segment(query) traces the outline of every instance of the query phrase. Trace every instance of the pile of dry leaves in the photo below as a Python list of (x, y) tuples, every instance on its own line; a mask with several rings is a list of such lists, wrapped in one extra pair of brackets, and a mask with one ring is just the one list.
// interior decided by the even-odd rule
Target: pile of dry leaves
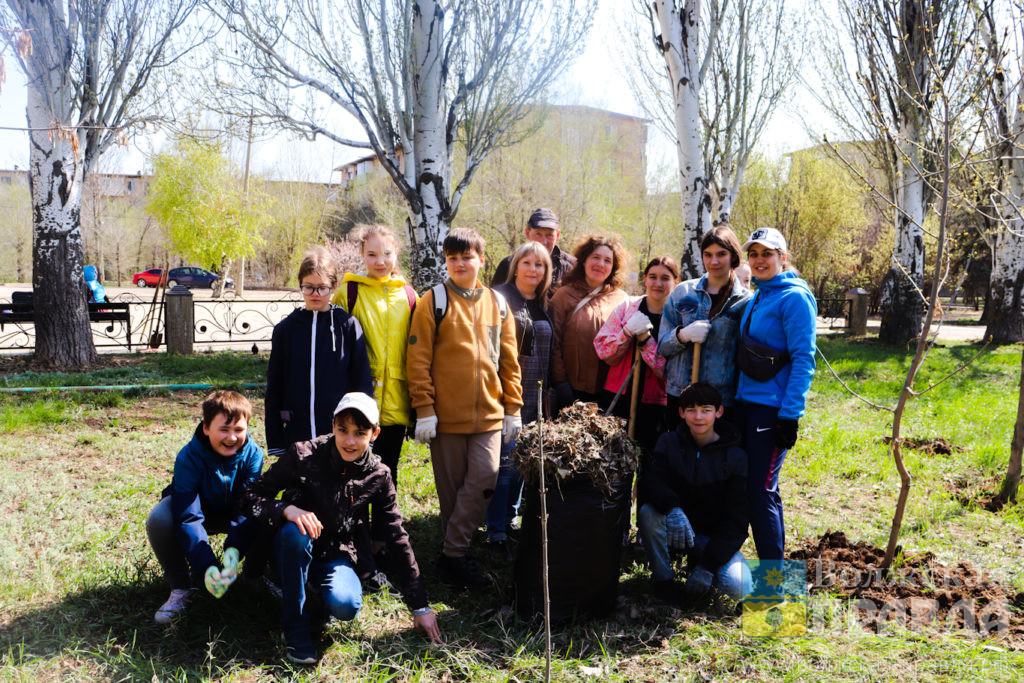
[(611, 497), (614, 484), (629, 480), (637, 467), (640, 455), (640, 446), (627, 436), (624, 419), (599, 414), (596, 404), (577, 402), (562, 411), (556, 420), (531, 424), (521, 431), (512, 456), (514, 466), (521, 472), (528, 483), (535, 483), (539, 477), (537, 468), (542, 435), (546, 480), (551, 484), (585, 475), (607, 496)]

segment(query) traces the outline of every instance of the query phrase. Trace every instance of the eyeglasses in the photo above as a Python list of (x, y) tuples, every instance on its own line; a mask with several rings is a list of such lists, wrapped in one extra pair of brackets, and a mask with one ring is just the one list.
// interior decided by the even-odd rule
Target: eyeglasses
[(327, 294), (332, 290), (332, 286), (325, 285), (319, 286), (303, 285), (299, 287), (303, 295), (309, 296), (314, 294), (321, 296)]

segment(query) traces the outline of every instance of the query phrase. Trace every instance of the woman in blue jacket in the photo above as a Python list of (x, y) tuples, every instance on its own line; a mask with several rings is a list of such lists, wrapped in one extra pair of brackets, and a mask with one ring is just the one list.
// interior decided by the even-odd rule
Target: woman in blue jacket
[(795, 444), (799, 420), (805, 412), (805, 401), (815, 370), (816, 301), (807, 283), (787, 268), (788, 253), (785, 238), (775, 228), (759, 228), (742, 247), (746, 251), (757, 293), (747, 306), (740, 323), (740, 340), (737, 357), (740, 373), (736, 396), (745, 449), (749, 457), (748, 497), (751, 528), (759, 558), (763, 560), (784, 560), (785, 539), (782, 501), (778, 489), (779, 475), (787, 452)]

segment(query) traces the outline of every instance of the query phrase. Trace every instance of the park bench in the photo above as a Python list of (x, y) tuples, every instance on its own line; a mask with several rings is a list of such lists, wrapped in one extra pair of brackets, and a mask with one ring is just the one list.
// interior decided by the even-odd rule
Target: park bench
[[(115, 302), (93, 303), (88, 304), (90, 322), (99, 323), (108, 323), (107, 332), (112, 334), (115, 322), (123, 322), (126, 330), (125, 340), (128, 350), (131, 351), (131, 325), (129, 304), (125, 302)], [(16, 291), (12, 293), (12, 303), (0, 303), (0, 332), (5, 324), (18, 323), (34, 323), (35, 315), (32, 292)]]

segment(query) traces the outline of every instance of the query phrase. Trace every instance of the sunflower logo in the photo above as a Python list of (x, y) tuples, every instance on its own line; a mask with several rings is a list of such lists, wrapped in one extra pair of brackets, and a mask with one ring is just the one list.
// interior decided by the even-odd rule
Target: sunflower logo
[(772, 568), (767, 571), (765, 577), (766, 583), (774, 588), (776, 588), (782, 585), (784, 578), (783, 573), (780, 569)]

